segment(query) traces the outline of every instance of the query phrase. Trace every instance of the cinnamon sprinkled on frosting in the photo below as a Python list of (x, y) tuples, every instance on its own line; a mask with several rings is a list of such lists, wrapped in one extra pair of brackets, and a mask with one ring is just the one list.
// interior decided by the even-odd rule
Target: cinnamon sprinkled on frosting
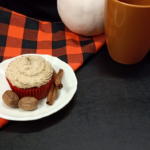
[(28, 88), (39, 87), (46, 84), (51, 80), (53, 73), (53, 69), (50, 63), (51, 62), (46, 61), (42, 56), (34, 55), (26, 55), (28, 56), (19, 57), (15, 59), (15, 60), (11, 62), (6, 71), (6, 76), (12, 84), (12, 85), (17, 87), (20, 88)]

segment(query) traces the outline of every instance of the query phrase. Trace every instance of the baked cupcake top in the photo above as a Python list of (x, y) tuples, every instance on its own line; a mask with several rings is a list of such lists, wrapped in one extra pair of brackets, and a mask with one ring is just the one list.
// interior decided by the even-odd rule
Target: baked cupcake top
[(46, 61), (42, 56), (34, 55), (28, 55), (20, 57), (19, 57), (12, 61), (9, 65), (6, 71), (6, 76), (9, 80), (13, 86), (15, 86), (19, 88), (25, 88), (23, 89), (29, 88), (38, 87), (42, 86), (46, 84), (51, 80), (53, 73), (53, 69), (50, 63), (51, 62)]

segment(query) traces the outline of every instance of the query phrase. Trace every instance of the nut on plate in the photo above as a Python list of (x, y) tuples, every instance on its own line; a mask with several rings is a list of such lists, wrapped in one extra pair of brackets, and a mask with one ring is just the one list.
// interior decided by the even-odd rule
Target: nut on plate
[(34, 97), (24, 97), (21, 99), (20, 100), (18, 104), (19, 108), (21, 108), (21, 109), (29, 111), (34, 110), (36, 109), (38, 104), (38, 100)]
[(5, 104), (10, 107), (15, 108), (17, 108), (18, 107), (19, 97), (16, 93), (10, 90), (9, 90), (5, 91), (5, 92), (2, 96), (2, 98)]

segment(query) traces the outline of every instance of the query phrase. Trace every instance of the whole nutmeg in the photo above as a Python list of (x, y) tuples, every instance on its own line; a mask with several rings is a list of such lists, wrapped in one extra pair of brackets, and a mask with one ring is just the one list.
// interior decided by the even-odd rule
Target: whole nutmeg
[(5, 91), (5, 92), (2, 96), (2, 98), (5, 104), (10, 107), (15, 108), (17, 108), (18, 107), (19, 97), (16, 93), (10, 90), (9, 90)]
[(21, 108), (21, 109), (29, 111), (34, 110), (36, 109), (38, 104), (38, 100), (34, 97), (24, 97), (21, 99), (20, 100), (18, 104), (19, 108)]

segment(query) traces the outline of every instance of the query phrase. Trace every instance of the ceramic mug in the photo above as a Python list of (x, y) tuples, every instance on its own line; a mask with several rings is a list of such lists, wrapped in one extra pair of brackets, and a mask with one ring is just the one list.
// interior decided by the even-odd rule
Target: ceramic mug
[(125, 64), (134, 64), (139, 62), (143, 59), (150, 49), (150, 0), (106, 0), (105, 7), (105, 30), (106, 42), (108, 50), (109, 53), (112, 59), (120, 63)]

